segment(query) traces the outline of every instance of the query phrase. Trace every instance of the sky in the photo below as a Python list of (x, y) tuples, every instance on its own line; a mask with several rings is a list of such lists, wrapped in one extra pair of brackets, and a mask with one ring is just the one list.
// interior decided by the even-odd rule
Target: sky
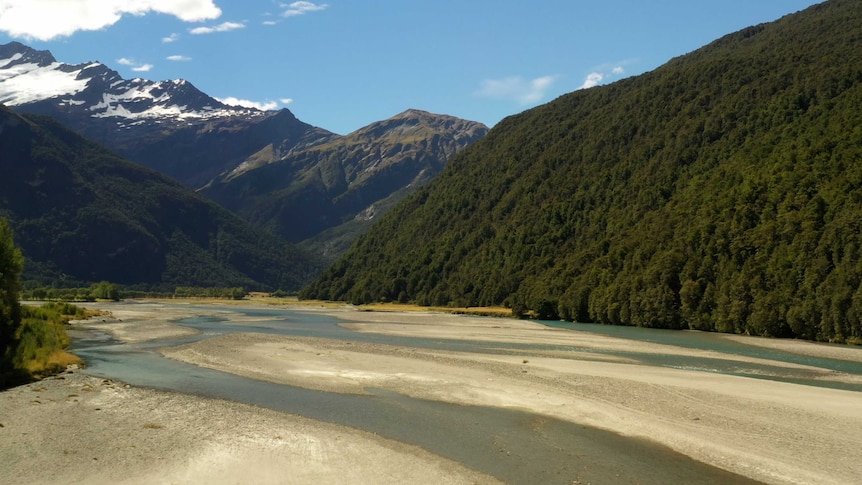
[(724, 35), (807, 8), (819, 0), (467, 0), (323, 0), (319, 1), (267, 0), (0, 0), (0, 45), (15, 40), (40, 50), (49, 49), (59, 61), (71, 64), (98, 61), (118, 71), (125, 78), (140, 77), (153, 80), (186, 79), (207, 94), (230, 104), (252, 105), (267, 109), (289, 108), (300, 120), (343, 135), (409, 109), (418, 109), (482, 122), (490, 127), (507, 116), (547, 102), (563, 94), (608, 83), (653, 70), (674, 57), (688, 53)]

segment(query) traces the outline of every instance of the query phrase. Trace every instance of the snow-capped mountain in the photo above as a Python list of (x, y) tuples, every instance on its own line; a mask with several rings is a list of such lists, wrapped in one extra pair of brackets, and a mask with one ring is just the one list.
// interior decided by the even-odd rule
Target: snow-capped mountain
[(14, 42), (0, 46), (0, 103), (15, 108), (27, 106), (27, 111), (38, 111), (48, 114), (59, 112), (94, 118), (109, 118), (120, 127), (144, 121), (164, 123), (234, 117), (262, 117), (267, 114), (260, 110), (226, 105), (200, 91), (186, 80), (152, 81), (139, 78), (127, 80), (104, 64), (93, 62), (73, 65), (58, 62), (49, 51), (38, 51), (20, 43)]
[(246, 218), (291, 241), (311, 240), (309, 247), (324, 248), (323, 254), (329, 258), (345, 250), (356, 236), (370, 226), (373, 215), (380, 215), (439, 173), (453, 155), (483, 136), (489, 129), (482, 124), (412, 109), (344, 136), (301, 122), (289, 110), (267, 111), (226, 105), (198, 90), (188, 80), (153, 81), (136, 78), (128, 81), (100, 61), (74, 64), (59, 63), (52, 54), (15, 42), (0, 46), (0, 102), (18, 112), (52, 116), (70, 129), (107, 147), (127, 159), (163, 173), (217, 201)]
[(20, 112), (52, 116), (75, 131), (102, 144), (133, 161), (158, 170), (193, 188), (200, 187), (222, 172), (231, 169), (264, 146), (274, 143), (288, 150), (298, 144), (311, 143), (333, 134), (297, 120), (289, 110), (269, 111), (227, 105), (204, 93), (186, 80), (152, 81), (139, 78), (127, 79), (100, 62), (69, 64), (58, 62), (50, 52), (37, 50), (17, 42), (0, 45), (0, 102)]

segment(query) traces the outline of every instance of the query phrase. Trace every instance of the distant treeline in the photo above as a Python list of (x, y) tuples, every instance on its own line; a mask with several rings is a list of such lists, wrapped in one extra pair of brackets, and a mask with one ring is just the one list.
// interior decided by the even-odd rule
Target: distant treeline
[(233, 299), (238, 300), (243, 298), (248, 293), (241, 287), (177, 287), (172, 297), (181, 298), (189, 298), (193, 297), (204, 298), (212, 298)]
[[(249, 293), (242, 287), (177, 287), (172, 291), (128, 289), (110, 282), (100, 282), (87, 287), (67, 288), (45, 287), (38, 287), (27, 289), (21, 291), (21, 299), (27, 301), (56, 301), (89, 302), (100, 300), (111, 300), (151, 298), (206, 298), (241, 299)], [(272, 295), (285, 293), (280, 291)]]
[(88, 287), (74, 288), (38, 287), (21, 291), (21, 299), (29, 301), (75, 301), (80, 302), (102, 300), (109, 300), (118, 301), (121, 297), (120, 292), (115, 284), (108, 282), (99, 282)]

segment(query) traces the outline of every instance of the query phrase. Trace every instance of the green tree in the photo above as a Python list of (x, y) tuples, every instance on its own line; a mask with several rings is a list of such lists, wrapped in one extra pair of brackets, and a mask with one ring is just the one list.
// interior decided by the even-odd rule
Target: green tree
[(21, 310), (19, 300), (19, 280), (23, 264), (23, 258), (19, 249), (15, 246), (11, 229), (5, 219), (0, 219), (0, 387), (4, 387), (11, 377), (14, 370), (12, 364), (16, 347), (15, 335), (21, 321)]
[(97, 299), (106, 299), (115, 301), (119, 301), (119, 293), (115, 284), (105, 281), (103, 281), (93, 285), (90, 289), (92, 296)]

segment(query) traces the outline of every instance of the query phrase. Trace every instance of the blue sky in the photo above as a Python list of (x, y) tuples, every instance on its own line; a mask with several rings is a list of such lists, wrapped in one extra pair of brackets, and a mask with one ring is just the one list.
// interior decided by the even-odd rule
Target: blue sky
[(236, 102), (254, 102), (269, 108), (287, 108), (305, 122), (343, 134), (411, 108), (452, 115), (493, 125), (500, 119), (581, 88), (640, 74), (741, 28), (776, 19), (820, 2), (812, 0), (538, 0), (326, 0), (317, 2), (282, 0), (0, 0), (0, 44), (15, 40), (52, 52), (59, 61), (70, 63), (99, 61), (117, 70), (126, 78), (186, 79), (211, 96)]

